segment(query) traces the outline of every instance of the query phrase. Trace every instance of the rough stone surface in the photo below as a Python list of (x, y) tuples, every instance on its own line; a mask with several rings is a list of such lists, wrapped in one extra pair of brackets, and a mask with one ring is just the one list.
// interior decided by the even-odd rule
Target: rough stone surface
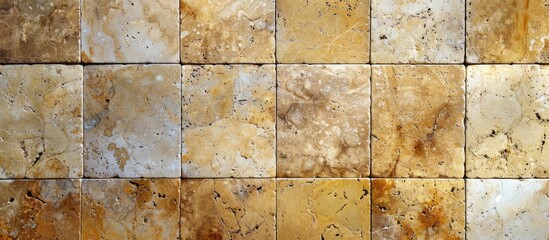
[(513, 180), (509, 179), (499, 180), (479, 180), (467, 179), (467, 237), (470, 239), (522, 239), (545, 240), (549, 235), (549, 228), (547, 228), (549, 221), (549, 180)]
[(277, 46), (277, 61), (285, 63), (365, 63), (369, 62), (370, 36), (370, 9), (369, 0), (349, 0), (345, 1), (335, 0), (318, 1), (300, 0), (276, 0), (277, 26), (276, 38)]
[(178, 0), (84, 0), (82, 8), (82, 62), (89, 62), (142, 63), (147, 62), (179, 62), (178, 17)]
[(370, 185), (369, 180), (365, 179), (280, 179), (277, 185), (277, 233), (278, 239), (344, 239), (355, 240), (370, 239)]
[(274, 63), (275, 27), (275, 0), (250, 0), (246, 1), (236, 0), (181, 0), (181, 58), (183, 63)]
[(277, 131), (277, 175), (281, 177), (360, 177), (369, 176), (370, 142), (370, 69), (369, 65), (279, 65), (278, 70)]
[(464, 135), (465, 95), (464, 88), (465, 70), (463, 66), (421, 66), (400, 65), (396, 66), (373, 66), (372, 78), (372, 175), (380, 177), (443, 177), (462, 178), (464, 174)]
[(276, 203), (275, 194), (276, 185), (274, 179), (226, 179), (220, 180), (206, 179), (198, 180), (183, 180), (182, 184), (181, 207), (181, 235), (183, 240), (206, 239), (266, 239), (275, 240), (275, 207)]
[(372, 239), (465, 239), (465, 193), (463, 180), (440, 180), (426, 179), (407, 180), (373, 179), (372, 184)]
[(0, 239), (10, 240), (21, 239), (37, 239), (52, 240), (57, 239), (61, 240), (80, 239), (80, 226), (81, 214), (80, 191), (80, 180), (19, 180), (15, 181), (9, 180), (1, 180), (0, 185)]
[(83, 239), (134, 239), (138, 240), (153, 239), (179, 239), (179, 229), (180, 179), (135, 179), (133, 180), (83, 180), (82, 187), (82, 233)]
[(204, 66), (183, 66), (183, 92), (182, 96), (183, 140), (182, 173), (184, 177), (274, 177), (276, 161), (275, 156), (275, 69), (274, 65), (264, 65), (260, 66), (250, 65), (206, 65)]
[(0, 178), (74, 178), (82, 176), (82, 66), (38, 65), (11, 65), (9, 66), (0, 66)]
[(502, 0), (496, 1), (474, 0), (467, 0), (467, 62), (474, 63), (507, 63), (511, 62), (526, 63), (549, 63), (549, 4), (547, 0)]
[(80, 62), (80, 0), (0, 0), (0, 63), (40, 63), (63, 62)]
[(465, 0), (372, 0), (372, 62), (377, 63), (460, 63), (464, 62), (465, 24)]
[(84, 142), (84, 173), (86, 177), (98, 178), (117, 177), (179, 177), (180, 173), (181, 109), (180, 65), (113, 65), (107, 66), (91, 65), (84, 68)]
[(493, 178), (506, 177), (549, 177), (549, 148), (547, 144), (549, 133), (549, 66), (529, 65), (481, 65), (468, 67), (467, 73), (468, 77), (467, 86), (468, 91), (467, 102), (467, 162), (467, 177)]

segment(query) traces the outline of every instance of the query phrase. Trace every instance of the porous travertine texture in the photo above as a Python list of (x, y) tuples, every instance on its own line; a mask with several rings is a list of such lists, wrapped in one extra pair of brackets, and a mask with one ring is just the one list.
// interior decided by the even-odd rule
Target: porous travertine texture
[(40, 65), (11, 65), (9, 66), (0, 66), (0, 178), (76, 178), (82, 176), (82, 66)]

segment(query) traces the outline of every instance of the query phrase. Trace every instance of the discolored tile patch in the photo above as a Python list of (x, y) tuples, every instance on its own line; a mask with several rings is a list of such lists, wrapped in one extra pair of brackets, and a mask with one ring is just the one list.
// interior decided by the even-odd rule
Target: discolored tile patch
[(275, 27), (275, 0), (251, 0), (247, 1), (233, 0), (220, 0), (216, 1), (202, 0), (180, 0), (181, 14), (181, 58), (183, 63), (274, 63)]
[(202, 239), (275, 239), (275, 208), (276, 202), (275, 198), (276, 184), (274, 179), (200, 179), (193, 180), (187, 179), (182, 181), (181, 210), (181, 235), (183, 240)]
[(277, 124), (277, 176), (284, 177), (360, 177), (369, 176), (370, 142), (370, 66), (366, 65), (282, 65), (278, 67)]
[(372, 184), (372, 239), (465, 239), (465, 201), (464, 180), (456, 180), (411, 179), (405, 180), (382, 179), (373, 179)]
[(179, 235), (179, 229), (180, 179), (135, 179), (133, 180), (83, 180), (82, 187), (82, 239), (177, 239)]
[(81, 209), (80, 194), (81, 184), (79, 180), (0, 180), (0, 227), (0, 239), (80, 239), (80, 231)]
[(98, 178), (121, 177), (180, 177), (180, 165), (181, 117), (180, 106), (181, 102), (180, 65), (174, 65), (91, 65), (84, 68), (84, 171), (85, 177)]
[(277, 238), (283, 239), (370, 239), (370, 183), (368, 179), (277, 179)]
[(274, 177), (276, 160), (275, 155), (275, 65), (206, 65), (204, 66), (183, 66), (183, 89), (182, 98), (183, 140), (182, 173), (184, 177)]
[(466, 161), (467, 169), (467, 176), (473, 178), (492, 178), (509, 177), (514, 178), (549, 177), (549, 149), (546, 144), (549, 131), (549, 66), (529, 65), (480, 65), (467, 67), (467, 87), (468, 91), (467, 102), (467, 157)]
[(82, 176), (82, 66), (42, 65), (10, 65), (0, 67), (0, 178), (76, 178)]

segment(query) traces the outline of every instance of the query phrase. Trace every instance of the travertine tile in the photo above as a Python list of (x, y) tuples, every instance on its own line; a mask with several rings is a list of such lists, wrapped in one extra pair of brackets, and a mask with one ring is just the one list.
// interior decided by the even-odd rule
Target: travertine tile
[(468, 91), (467, 102), (467, 163), (467, 177), (493, 178), (506, 177), (549, 177), (549, 147), (545, 146), (549, 132), (549, 66), (529, 65), (479, 65), (467, 67), (467, 87)]
[(357, 239), (370, 239), (370, 185), (369, 180), (365, 179), (279, 179), (277, 186), (277, 233), (278, 239)]
[(182, 181), (181, 210), (181, 235), (183, 240), (206, 239), (275, 239), (275, 208), (276, 202), (275, 195), (275, 179), (228, 179), (218, 180), (210, 179), (190, 180)]
[(421, 66), (400, 65), (396, 66), (373, 66), (372, 78), (372, 175), (383, 177), (445, 177), (460, 178), (464, 176), (464, 131), (465, 97), (464, 88), (465, 70), (463, 66)]
[(180, 171), (181, 111), (180, 106), (181, 102), (180, 65), (114, 65), (106, 66), (92, 65), (84, 67), (84, 173), (86, 177), (98, 178), (117, 177), (180, 177)]
[(365, 63), (369, 62), (370, 18), (369, 0), (349, 0), (345, 1), (335, 0), (318, 1), (300, 0), (276, 0), (277, 26), (276, 36), (277, 50), (277, 61), (285, 63)]
[(507, 63), (511, 62), (532, 63), (536, 62), (543, 63), (549, 62), (549, 4), (547, 0), (500, 0), (496, 1), (474, 0), (467, 0), (467, 62), (474, 63)]
[(82, 176), (82, 66), (40, 65), (11, 65), (9, 66), (0, 66), (0, 178), (74, 178)]
[(181, 10), (181, 59), (183, 63), (274, 63), (275, 27), (275, 5), (274, 0), (250, 0), (246, 1), (238, 0), (180, 0)]
[(0, 184), (0, 239), (10, 240), (15, 239), (80, 239), (80, 228), (81, 212), (80, 191), (81, 185), (80, 180), (20, 180), (16, 181), (8, 180), (2, 180)]
[(82, 62), (142, 63), (147, 62), (179, 62), (179, 41), (178, 37), (179, 27), (178, 0), (82, 0)]
[(275, 173), (275, 83), (275, 65), (235, 65), (231, 66), (223, 65), (207, 65), (205, 66), (183, 66), (183, 91), (182, 98), (183, 140), (182, 173), (184, 177), (274, 177)]
[(372, 0), (372, 63), (464, 63), (465, 23), (465, 0)]
[(465, 201), (464, 180), (458, 180), (408, 179), (408, 180), (374, 179), (372, 183), (372, 239), (465, 239)]
[(83, 239), (144, 239), (179, 239), (179, 229), (180, 179), (135, 179), (133, 180), (83, 180), (82, 185), (82, 231)]
[(35, 63), (68, 62), (80, 62), (80, 0), (0, 0), (0, 63)]
[(277, 175), (283, 177), (363, 177), (369, 175), (370, 146), (370, 67), (366, 65), (279, 65), (278, 70), (277, 129)]
[(467, 239), (528, 239), (543, 240), (549, 237), (549, 199), (549, 180), (515, 180), (507, 179), (497, 180), (493, 179), (487, 180), (479, 180), (467, 179)]

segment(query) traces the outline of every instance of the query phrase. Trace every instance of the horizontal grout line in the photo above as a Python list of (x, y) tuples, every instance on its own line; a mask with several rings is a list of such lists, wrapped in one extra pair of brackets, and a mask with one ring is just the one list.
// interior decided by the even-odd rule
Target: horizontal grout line
[(213, 63), (193, 64), (171, 63), (0, 63), (0, 66), (11, 66), (46, 65), (53, 65), (76, 66), (111, 66), (120, 65), (124, 66), (145, 65), (169, 65), (192, 66), (205, 66), (209, 65), (220, 66), (230, 66), (247, 65), (251, 66), (274, 65), (314, 65), (358, 65), (381, 66), (467, 66), (482, 66), (501, 65), (505, 66), (514, 65), (532, 65), (549, 66), (549, 63), (473, 63), (475, 64), (467, 63)]
[(240, 180), (266, 179), (279, 180), (297, 180), (301, 179), (312, 180), (344, 180), (365, 179), (376, 180), (380, 179), (409, 180), (549, 180), (549, 178), (507, 178), (509, 177), (501, 178), (417, 178), (395, 177), (329, 177), (325, 178), (303, 177), (302, 178), (296, 177), (213, 177), (191, 178), (165, 177), (153, 177), (147, 178), (148, 177), (144, 178), (4, 178), (0, 179), (0, 181), (19, 181), (62, 180), (128, 180), (169, 179), (194, 180), (212, 179), (215, 180), (227, 180), (231, 179)]

